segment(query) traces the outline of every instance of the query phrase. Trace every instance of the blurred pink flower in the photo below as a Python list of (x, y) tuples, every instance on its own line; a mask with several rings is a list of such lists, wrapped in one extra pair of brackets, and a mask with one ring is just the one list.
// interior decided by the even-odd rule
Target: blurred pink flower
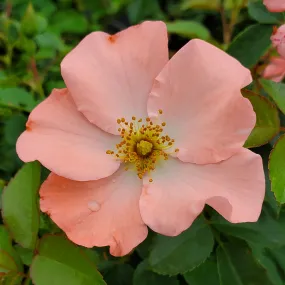
[(282, 81), (285, 76), (285, 59), (281, 57), (272, 57), (270, 60), (270, 62), (265, 69), (263, 73), (263, 77), (267, 79), (270, 79), (276, 82), (278, 82)]
[(264, 0), (263, 2), (265, 6), (266, 6), (269, 11), (274, 12), (281, 12), (285, 11), (285, 1), (283, 0)]
[(42, 186), (40, 191), (42, 211), (48, 214), (73, 242), (88, 247), (109, 245), (111, 254), (118, 256), (127, 254), (147, 237), (147, 226), (164, 235), (175, 236), (188, 228), (208, 203), (229, 221), (235, 223), (256, 221), (260, 214), (265, 188), (262, 161), (260, 156), (242, 147), (255, 124), (255, 114), (249, 101), (242, 97), (240, 90), (251, 82), (251, 73), (236, 60), (217, 48), (201, 40), (192, 40), (168, 61), (167, 32), (165, 24), (161, 22), (145, 22), (111, 36), (103, 32), (95, 32), (87, 36), (64, 59), (61, 65), (62, 75), (68, 89), (54, 90), (48, 98), (34, 109), (29, 118), (26, 131), (21, 135), (17, 143), (17, 151), (23, 162), (38, 160), (52, 172)]
[(285, 58), (285, 24), (279, 27), (279, 28), (274, 30), (272, 37), (271, 35), (271, 40), (274, 47), (276, 47), (277, 50), (280, 55)]

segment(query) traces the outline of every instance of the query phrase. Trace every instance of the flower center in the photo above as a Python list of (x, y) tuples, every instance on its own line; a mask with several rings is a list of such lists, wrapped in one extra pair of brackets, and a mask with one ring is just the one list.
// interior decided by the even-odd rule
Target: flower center
[[(118, 130), (122, 139), (120, 143), (116, 145), (116, 151), (111, 150), (107, 150), (106, 153), (111, 155), (125, 163), (128, 164), (125, 169), (127, 170), (132, 167), (136, 170), (138, 176), (141, 180), (146, 173), (150, 174), (151, 171), (154, 170), (157, 162), (162, 159), (167, 160), (169, 154), (174, 153), (171, 150), (175, 141), (168, 136), (163, 134), (166, 123), (164, 122), (160, 124), (154, 124), (152, 120), (148, 117), (143, 121), (141, 118), (137, 120), (133, 115), (131, 122), (127, 122), (124, 117), (117, 119), (117, 122), (120, 126)], [(174, 152), (178, 152), (180, 150), (175, 148)], [(159, 110), (159, 114), (162, 114), (162, 110)], [(152, 183), (152, 178), (148, 180)]]
[(150, 142), (142, 139), (142, 140), (138, 142), (136, 146), (136, 150), (137, 154), (143, 157), (144, 157), (150, 154), (153, 148), (153, 144)]

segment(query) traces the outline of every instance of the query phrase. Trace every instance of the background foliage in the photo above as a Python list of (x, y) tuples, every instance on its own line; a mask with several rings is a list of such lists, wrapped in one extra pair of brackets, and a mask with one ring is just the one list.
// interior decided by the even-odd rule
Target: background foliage
[[(3, 192), (0, 204), (2, 211), (0, 230), (0, 283), (6, 285), (30, 284), (41, 285), (87, 285), (91, 284), (126, 285), (177, 285), (181, 284), (200, 285), (285, 285), (285, 209), (281, 206), (285, 201), (285, 127), (285, 84), (262, 79), (260, 75), (271, 54), (275, 53), (271, 46), (270, 38), (274, 25), (280, 25), (285, 22), (282, 13), (269, 13), (260, 1), (233, 0), (44, 0), (1, 0), (0, 7), (0, 192)], [(17, 138), (24, 129), (29, 112), (55, 88), (64, 87), (59, 68), (62, 58), (89, 32), (99, 30), (113, 33), (147, 19), (158, 19), (166, 21), (169, 33), (171, 55), (192, 38), (200, 38), (212, 43), (232, 55), (252, 71), (254, 81), (242, 94), (250, 100), (257, 115), (256, 126), (245, 145), (263, 157), (267, 189), (261, 217), (257, 223), (230, 224), (208, 206), (202, 214), (189, 229), (179, 236), (172, 238), (150, 233), (147, 239), (128, 256), (117, 258), (110, 256), (107, 248), (86, 249), (72, 244), (46, 215), (40, 213), (38, 203), (38, 188), (49, 172), (36, 162), (24, 164), (16, 157), (15, 146)]]

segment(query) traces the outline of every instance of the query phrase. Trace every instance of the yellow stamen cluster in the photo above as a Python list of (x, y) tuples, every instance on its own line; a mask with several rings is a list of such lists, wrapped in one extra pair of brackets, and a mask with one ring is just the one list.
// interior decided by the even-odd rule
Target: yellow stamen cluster
[[(154, 124), (151, 119), (147, 117), (144, 123), (141, 118), (137, 119), (134, 115), (130, 123), (124, 118), (117, 119), (117, 122), (120, 126), (118, 130), (122, 139), (120, 143), (116, 145), (116, 151), (111, 150), (107, 150), (106, 153), (114, 156), (118, 159), (125, 163), (129, 163), (133, 164), (137, 172), (138, 177), (142, 179), (144, 175), (154, 169), (157, 162), (160, 158), (167, 160), (170, 153), (169, 149), (173, 147), (175, 140), (170, 138), (168, 135), (163, 135), (164, 128), (166, 125), (165, 121), (160, 124)], [(157, 112), (162, 115), (162, 109)], [(178, 152), (178, 148), (173, 151)], [(150, 177), (149, 182), (153, 181)], [(130, 168), (127, 167), (126, 170)]]

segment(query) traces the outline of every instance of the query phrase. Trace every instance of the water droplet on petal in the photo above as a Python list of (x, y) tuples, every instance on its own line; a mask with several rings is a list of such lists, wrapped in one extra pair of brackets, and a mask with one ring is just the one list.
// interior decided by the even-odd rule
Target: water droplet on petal
[(111, 181), (114, 183), (117, 181), (114, 179)]
[(99, 203), (95, 201), (89, 201), (88, 203), (88, 207), (90, 210), (95, 212), (100, 210), (101, 207)]

